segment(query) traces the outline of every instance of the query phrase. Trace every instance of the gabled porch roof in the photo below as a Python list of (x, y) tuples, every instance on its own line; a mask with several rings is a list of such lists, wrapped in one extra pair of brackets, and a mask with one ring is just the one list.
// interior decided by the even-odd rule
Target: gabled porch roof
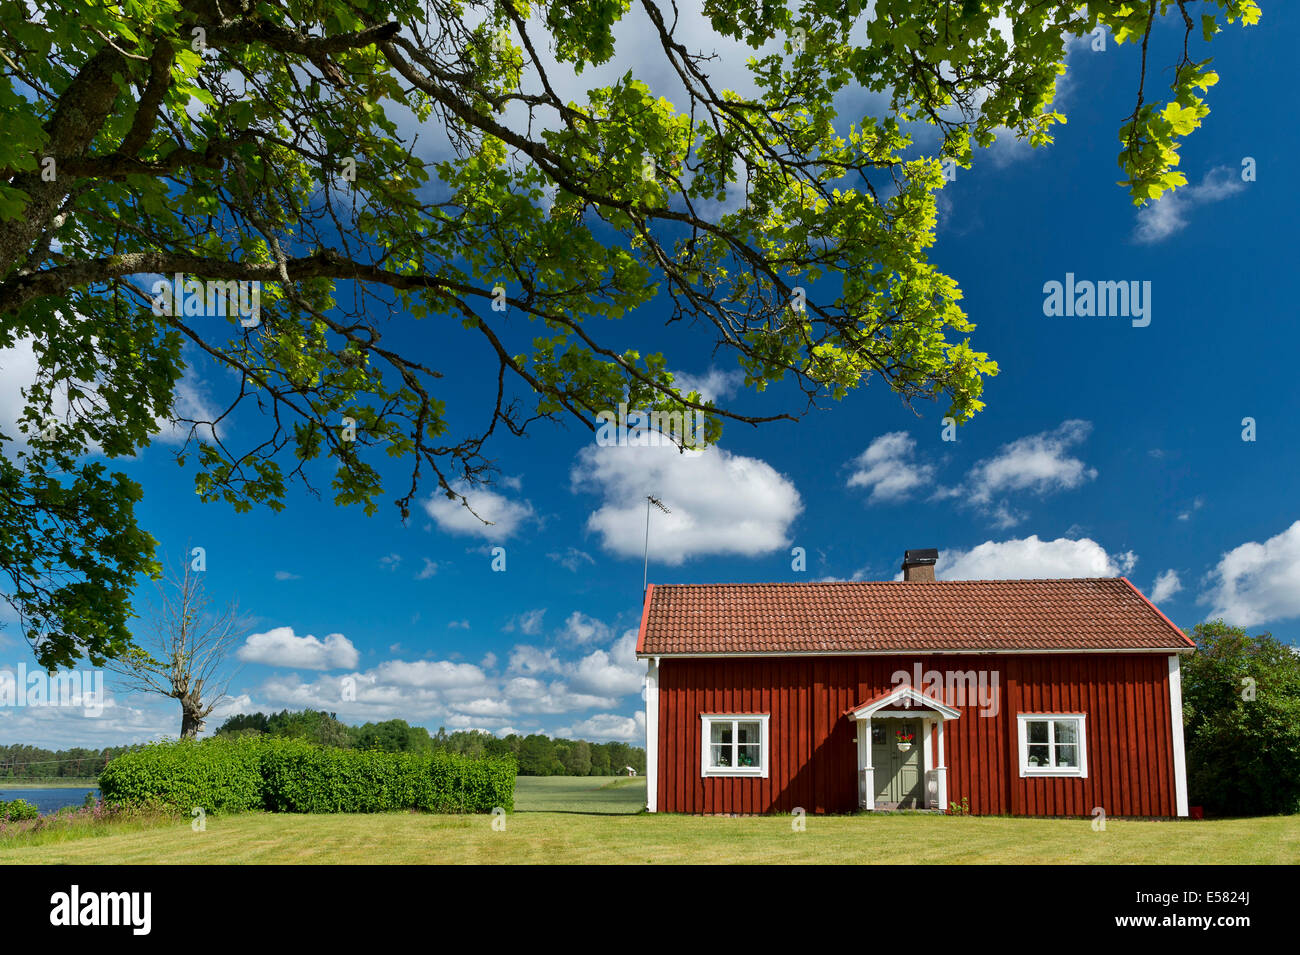
[(954, 719), (960, 716), (959, 711), (945, 704), (936, 698), (924, 695), (909, 684), (904, 684), (864, 702), (846, 712), (854, 720), (868, 719), (876, 712), (892, 705), (905, 702), (913, 706), (934, 711), (946, 719)]

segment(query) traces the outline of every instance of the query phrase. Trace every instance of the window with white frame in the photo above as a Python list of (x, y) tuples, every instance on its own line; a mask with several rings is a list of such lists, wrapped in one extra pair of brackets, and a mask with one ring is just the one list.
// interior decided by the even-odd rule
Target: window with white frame
[(709, 714), (702, 716), (702, 776), (768, 776), (768, 714)]
[(1086, 718), (1085, 714), (1023, 713), (1018, 715), (1021, 776), (1087, 776), (1086, 734), (1085, 730)]

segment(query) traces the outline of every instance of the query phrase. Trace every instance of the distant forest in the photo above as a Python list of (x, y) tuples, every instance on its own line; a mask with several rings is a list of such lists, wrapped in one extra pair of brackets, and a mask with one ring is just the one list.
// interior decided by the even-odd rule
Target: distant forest
[(307, 710), (294, 712), (286, 711), (269, 715), (261, 713), (243, 714), (231, 717), (216, 731), (219, 736), (252, 733), (307, 739), (318, 743), (346, 748), (377, 749), (392, 752), (425, 752), (443, 750), (474, 756), (513, 754), (516, 758), (521, 776), (605, 776), (625, 774), (629, 765), (641, 776), (645, 770), (645, 753), (643, 748), (619, 742), (597, 743), (581, 740), (553, 739), (541, 734), (497, 736), (487, 732), (473, 730), (448, 732), (442, 727), (433, 735), (424, 727), (410, 725), (402, 719), (352, 726), (340, 722), (333, 713)]
[(75, 748), (64, 750), (53, 750), (21, 744), (0, 745), (0, 780), (7, 779), (66, 777), (96, 777), (112, 757), (141, 748), (143, 744), (137, 744), (99, 749)]
[[(446, 750), (473, 756), (513, 754), (516, 758), (521, 776), (605, 776), (625, 774), (629, 765), (641, 776), (645, 770), (645, 749), (619, 742), (597, 743), (580, 740), (553, 739), (541, 734), (497, 736), (483, 731), (457, 731), (450, 733), (441, 727), (436, 734), (398, 719), (352, 727), (339, 721), (332, 712), (306, 710), (293, 712), (286, 710), (272, 714), (255, 713), (233, 716), (220, 726), (216, 735), (260, 734), (306, 739), (320, 744), (357, 749), (378, 749), (391, 752), (424, 752)], [(79, 748), (56, 750), (18, 744), (0, 746), (0, 778), (96, 777), (112, 757), (141, 748), (144, 744), (97, 749)]]

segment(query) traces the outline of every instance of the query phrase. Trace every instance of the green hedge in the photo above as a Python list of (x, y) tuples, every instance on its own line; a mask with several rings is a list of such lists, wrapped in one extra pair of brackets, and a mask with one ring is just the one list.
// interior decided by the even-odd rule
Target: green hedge
[(442, 813), (486, 813), (497, 807), (512, 811), (516, 764), (511, 757), (474, 758), (452, 753), (415, 754), (339, 749), (291, 739), (248, 737), (158, 744), (113, 759), (99, 777), (100, 788), (105, 801), (137, 804), (164, 803), (182, 810), (201, 805), (208, 812), (234, 812), (255, 809), (302, 813), (359, 813), (417, 809)]
[(267, 748), (262, 761), (266, 808), (278, 812), (376, 812), (415, 808), (433, 812), (489, 812), (496, 807), (512, 810), (515, 768), (513, 759), (491, 758), (476, 759), (452, 753), (414, 754), (327, 748), (288, 739)]
[(104, 801), (140, 805), (161, 803), (186, 812), (196, 806), (213, 813), (246, 811), (263, 807), (263, 786), (261, 768), (263, 749), (253, 740), (216, 738), (199, 742), (192, 740), (157, 744), (113, 758), (99, 775), (99, 786)]

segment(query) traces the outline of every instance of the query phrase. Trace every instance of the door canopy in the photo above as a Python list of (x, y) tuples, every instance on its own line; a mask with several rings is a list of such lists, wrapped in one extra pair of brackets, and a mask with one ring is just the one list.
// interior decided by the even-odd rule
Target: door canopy
[[(891, 691), (863, 703), (848, 712), (852, 720), (868, 720), (875, 714), (883, 710), (892, 710), (897, 706), (911, 710), (930, 710), (944, 719), (957, 719), (961, 713), (956, 709), (946, 705), (936, 698), (925, 695), (909, 684), (904, 684)], [(921, 716), (921, 711), (914, 715)]]

